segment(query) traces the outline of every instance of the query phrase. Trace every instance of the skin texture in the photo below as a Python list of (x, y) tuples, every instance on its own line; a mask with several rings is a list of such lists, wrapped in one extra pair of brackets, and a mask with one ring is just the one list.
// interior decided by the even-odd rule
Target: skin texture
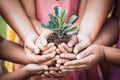
[[(111, 47), (107, 47), (108, 45), (110, 46), (115, 43), (118, 39), (119, 31), (118, 19), (116, 18), (119, 18), (120, 15), (117, 15), (113, 14), (113, 15), (110, 19), (106, 20), (105, 24), (104, 24), (102, 29), (100, 33), (94, 43), (94, 44), (91, 45), (84, 50), (82, 51), (77, 55), (75, 56), (77, 57), (72, 57), (78, 59), (76, 60), (69, 61), (64, 64), (64, 66), (61, 66), (61, 69), (63, 69), (63, 71), (72, 71), (77, 70), (75, 71), (81, 70), (85, 70), (90, 68), (100, 61), (107, 62), (107, 63), (116, 65), (120, 66), (120, 57), (118, 56), (120, 52), (120, 49), (115, 48)], [(119, 12), (119, 7), (117, 7), (117, 10), (116, 8), (114, 9), (118, 11), (114, 11), (116, 12)], [(64, 54), (66, 57), (68, 54), (67, 55)], [(115, 5), (117, 6), (119, 5)], [(115, 13), (117, 14), (119, 13)], [(112, 31), (112, 35), (111, 33)]]
[[(40, 56), (41, 55), (29, 54), (32, 56), (27, 56), (27, 55), (24, 51), (23, 47), (13, 42), (6, 40), (4, 40), (1, 36), (0, 39), (0, 58), (6, 60), (11, 61), (16, 63), (27, 64), (26, 66), (16, 71), (9, 73), (6, 74), (1, 76), (0, 77), (1, 80), (23, 80), (27, 79), (32, 76), (43, 73), (44, 70), (48, 70), (48, 62), (46, 65), (46, 61), (47, 63), (49, 59), (50, 60), (52, 61), (49, 61), (49, 65), (51, 65), (52, 64), (54, 60), (51, 60), (55, 55), (55, 53), (52, 53)], [(14, 76), (15, 75), (17, 76)]]

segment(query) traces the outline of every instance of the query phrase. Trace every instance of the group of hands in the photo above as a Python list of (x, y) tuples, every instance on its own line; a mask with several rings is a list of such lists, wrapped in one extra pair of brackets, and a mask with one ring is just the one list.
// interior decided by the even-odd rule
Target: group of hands
[(31, 62), (30, 64), (29, 64), (25, 67), (29, 73), (36, 74), (34, 75), (40, 74), (44, 77), (49, 77), (60, 78), (65, 76), (71, 72), (75, 71), (79, 71), (88, 69), (93, 66), (93, 65), (97, 63), (97, 61), (101, 60), (101, 57), (102, 59), (104, 55), (102, 54), (100, 55), (96, 53), (96, 51), (98, 52), (103, 50), (99, 50), (98, 46), (94, 44), (92, 44), (92, 40), (90, 39), (89, 35), (80, 33), (82, 34), (73, 35), (70, 39), (68, 43), (62, 43), (57, 46), (56, 47), (54, 43), (48, 43), (47, 40), (50, 35), (52, 35), (53, 34), (48, 31), (44, 31), (44, 33), (40, 33), (42, 34), (39, 36), (32, 33), (29, 33), (26, 38), (25, 41), (24, 45), (24, 49), (28, 58)]

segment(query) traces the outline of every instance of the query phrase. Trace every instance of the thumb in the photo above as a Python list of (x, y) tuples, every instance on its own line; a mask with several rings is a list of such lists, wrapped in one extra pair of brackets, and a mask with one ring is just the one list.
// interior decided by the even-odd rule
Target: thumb
[(29, 49), (33, 52), (37, 54), (39, 53), (39, 50), (38, 45), (37, 47), (34, 43), (34, 41), (29, 40), (25, 42), (25, 47)]
[(70, 40), (67, 44), (69, 47), (73, 47), (77, 42), (77, 36), (72, 36)]
[(42, 46), (46, 46), (47, 44), (47, 39), (43, 37), (41, 37), (41, 41), (40, 41)]
[(43, 46), (43, 47), (47, 45), (47, 38), (43, 37), (44, 36), (39, 36), (37, 40), (36, 41), (36, 45), (38, 45), (40, 49), (41, 46)]

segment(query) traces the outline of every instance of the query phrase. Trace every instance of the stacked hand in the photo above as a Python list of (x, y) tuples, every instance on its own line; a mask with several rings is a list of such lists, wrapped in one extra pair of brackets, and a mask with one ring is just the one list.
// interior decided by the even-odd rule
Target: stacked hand
[[(39, 66), (47, 66), (43, 71), (42, 76), (47, 77), (57, 77), (57, 78), (65, 76), (72, 71), (79, 71), (87, 69), (97, 62), (103, 55), (102, 55), (98, 57), (98, 55), (94, 46), (87, 47), (92, 43), (92, 42), (89, 36), (85, 34), (80, 34), (76, 36), (75, 35), (71, 37), (70, 41), (66, 44), (67, 43), (62, 43), (57, 46), (54, 45), (54, 43), (49, 43), (48, 44), (47, 39), (52, 33), (46, 32), (47, 33), (43, 33), (38, 37), (39, 36), (28, 37), (27, 41), (26, 42), (29, 49), (25, 49), (29, 58), (29, 59), (32, 63), (36, 63), (41, 65)], [(51, 68), (52, 63), (53, 64), (56, 63), (54, 67), (53, 65)], [(31, 45), (33, 46), (28, 46)], [(94, 48), (94, 52), (93, 50)]]

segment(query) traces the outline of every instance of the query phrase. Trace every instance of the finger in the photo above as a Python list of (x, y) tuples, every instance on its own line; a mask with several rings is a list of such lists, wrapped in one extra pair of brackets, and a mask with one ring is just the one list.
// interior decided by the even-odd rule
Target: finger
[(62, 45), (58, 45), (58, 50), (59, 48), (60, 52), (64, 53), (68, 53), (67, 50), (64, 49)]
[(71, 53), (67, 53), (66, 55), (66, 53), (62, 53), (61, 55), (60, 53), (60, 58), (67, 59), (71, 59), (69, 60), (73, 59), (76, 59), (76, 55)]
[(51, 74), (58, 78), (62, 76), (61, 75), (55, 71), (51, 70), (53, 71), (50, 71), (50, 75)]
[(46, 46), (47, 46), (48, 42), (47, 44), (47, 39), (44, 39), (46, 38), (39, 36), (41, 37), (38, 37), (37, 41), (36, 39), (36, 45), (41, 49)]
[(56, 66), (58, 68), (62, 65), (58, 63), (54, 66)]
[(70, 60), (67, 59), (58, 59), (57, 62), (59, 64), (63, 64), (68, 61)]
[(54, 75), (55, 78), (61, 78), (65, 76), (63, 72), (63, 74), (61, 74), (55, 71), (50, 71), (50, 74)]
[(48, 66), (53, 65), (56, 61), (55, 57), (54, 59), (53, 57), (52, 59), (44, 63), (43, 64)]
[(90, 50), (89, 52), (89, 49), (85, 49), (85, 50), (76, 55), (76, 59), (80, 59), (86, 57), (91, 54), (92, 54)]
[(30, 72), (35, 72), (38, 73), (36, 72), (47, 70), (49, 68), (45, 65), (41, 65), (35, 64), (29, 64), (25, 66), (26, 70)]
[(42, 52), (42, 54), (46, 54), (50, 53), (54, 51), (56, 51), (56, 47), (54, 47), (56, 46), (52, 47), (47, 50)]
[(40, 51), (37, 45), (34, 44), (34, 41), (31, 41), (29, 38), (26, 42), (25, 40), (25, 48), (29, 49), (36, 54), (38, 54)]
[(77, 42), (77, 36), (72, 36), (70, 40), (67, 44), (69, 47), (73, 47)]
[(54, 45), (54, 43), (50, 43), (45, 46), (40, 46), (40, 49), (43, 51), (45, 51), (52, 47), (56, 47)]
[(69, 46), (64, 43), (60, 44), (65, 48), (66, 51), (67, 49), (67, 52), (72, 52), (72, 48), (71, 47), (67, 47)]
[(66, 62), (64, 65), (67, 66), (77, 65), (88, 64), (92, 62), (92, 59), (90, 57), (86, 57), (78, 60), (74, 60)]
[(48, 72), (50, 71), (45, 71), (44, 74), (46, 76), (51, 77), (55, 77)]
[(59, 54), (62, 52), (58, 49), (56, 49), (56, 52)]
[(83, 71), (85, 69), (63, 69), (62, 72), (67, 72), (65, 71), (70, 72), (79, 71)]
[(49, 71), (53, 70), (54, 71), (59, 71), (60, 69), (61, 68), (53, 67), (49, 67)]
[(74, 48), (73, 52), (76, 54), (82, 50), (89, 46), (89, 44), (85, 41), (81, 41), (81, 42), (77, 44)]
[(30, 53), (25, 54), (30, 58), (31, 62), (40, 63), (46, 62), (47, 61), (53, 58), (54, 56), (55, 58), (55, 54), (53, 53), (48, 54), (44, 55), (37, 55)]
[(64, 66), (64, 69), (72, 69), (77, 70), (86, 68), (88, 65), (84, 64), (83, 65), (79, 65), (69, 66)]

